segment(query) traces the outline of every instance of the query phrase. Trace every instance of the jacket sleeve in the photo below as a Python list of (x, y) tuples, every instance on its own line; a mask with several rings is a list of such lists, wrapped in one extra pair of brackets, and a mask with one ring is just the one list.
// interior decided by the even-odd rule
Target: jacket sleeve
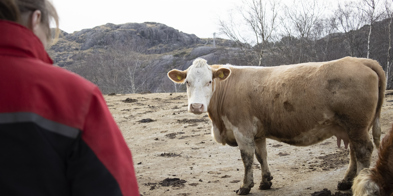
[(113, 118), (99, 89), (95, 88), (85, 120), (85, 124), (80, 136), (75, 142), (73, 148), (69, 154), (68, 162), (69, 168), (67, 174), (69, 177), (73, 195), (110, 195), (139, 196), (139, 192), (132, 159), (131, 153), (116, 123)]

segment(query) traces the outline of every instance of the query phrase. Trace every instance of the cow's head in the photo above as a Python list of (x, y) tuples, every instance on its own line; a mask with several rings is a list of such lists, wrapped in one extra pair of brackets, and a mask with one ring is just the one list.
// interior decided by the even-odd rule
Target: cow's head
[(231, 74), (231, 70), (226, 68), (213, 69), (212, 67), (208, 65), (206, 60), (202, 59), (196, 59), (193, 63), (187, 70), (183, 71), (177, 70), (175, 69), (168, 72), (168, 76), (173, 82), (178, 83), (186, 83), (187, 87), (188, 103), (188, 111), (196, 114), (200, 114), (206, 112), (212, 96), (215, 90), (215, 79), (224, 80), (228, 78)]

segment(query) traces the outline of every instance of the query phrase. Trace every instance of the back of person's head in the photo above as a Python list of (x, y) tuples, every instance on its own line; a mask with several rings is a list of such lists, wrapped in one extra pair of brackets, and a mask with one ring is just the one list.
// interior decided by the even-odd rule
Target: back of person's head
[(55, 37), (57, 38), (59, 33), (59, 27), (58, 29), (59, 21), (58, 15), (56, 10), (50, 1), (46, 0), (0, 0), (0, 20), (6, 20), (18, 23), (31, 29), (28, 22), (30, 15), (35, 11), (39, 10), (41, 14), (40, 21), (44, 27), (47, 40), (48, 42), (51, 38), (51, 34), (50, 23), (53, 18), (56, 24), (56, 33)]

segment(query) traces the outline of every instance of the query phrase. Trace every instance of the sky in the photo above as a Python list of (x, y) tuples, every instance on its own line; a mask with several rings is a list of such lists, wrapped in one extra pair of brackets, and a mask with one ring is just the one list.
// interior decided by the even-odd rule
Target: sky
[[(242, 0), (105, 0), (51, 0), (56, 8), (60, 18), (60, 29), (69, 33), (102, 25), (109, 23), (118, 24), (133, 23), (154, 22), (161, 23), (174, 28), (182, 32), (195, 35), (201, 38), (212, 38), (214, 32), (219, 37), (226, 37), (219, 34), (219, 20), (227, 18), (230, 12), (236, 9), (236, 5), (241, 5)], [(313, 1), (311, 0), (273, 0), (292, 6), (297, 4), (301, 1)], [(330, 0), (330, 1), (316, 0), (320, 3), (323, 2), (337, 5), (337, 1), (350, 1), (348, 0)], [(359, 2), (363, 0), (353, 0)], [(331, 7), (326, 8), (331, 10)]]
[(241, 0), (112, 0), (108, 1), (98, 0), (52, 0), (52, 1), (58, 12), (60, 19), (60, 29), (69, 33), (110, 23), (119, 24), (129, 23), (158, 22), (174, 28), (185, 33), (194, 34), (201, 38), (211, 38), (215, 32), (219, 33), (218, 22), (220, 17), (226, 15), (227, 11), (234, 7), (234, 3)]

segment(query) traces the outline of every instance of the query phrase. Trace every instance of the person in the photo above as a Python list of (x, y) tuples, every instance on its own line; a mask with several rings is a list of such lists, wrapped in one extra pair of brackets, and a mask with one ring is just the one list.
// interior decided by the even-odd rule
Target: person
[(48, 46), (51, 35), (50, 23), (51, 19), (55, 20), (58, 28), (58, 18), (55, 8), (48, 0), (0, 0), (0, 195), (54, 195), (58, 196), (75, 195), (102, 195), (115, 196), (119, 195), (132, 196), (139, 194), (131, 153), (118, 127), (113, 118), (99, 89), (93, 84), (79, 76), (54, 65), (43, 46)]

